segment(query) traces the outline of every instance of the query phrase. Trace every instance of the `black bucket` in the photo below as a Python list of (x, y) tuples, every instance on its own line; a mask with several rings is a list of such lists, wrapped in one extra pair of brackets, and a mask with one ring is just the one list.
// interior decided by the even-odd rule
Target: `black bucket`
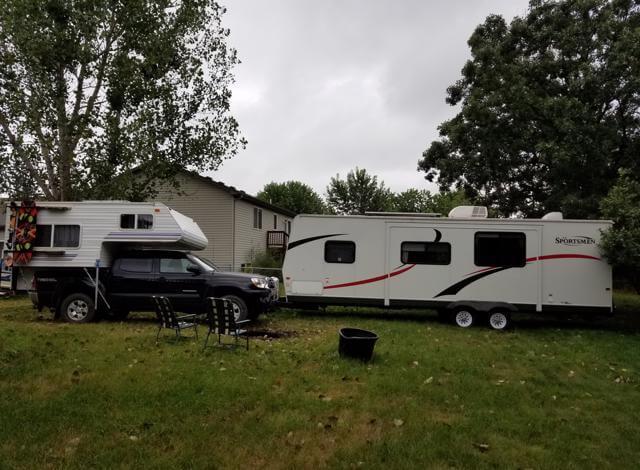
[(372, 358), (374, 347), (378, 337), (375, 333), (366, 330), (354, 328), (341, 328), (339, 334), (339, 356), (356, 358), (366, 362)]

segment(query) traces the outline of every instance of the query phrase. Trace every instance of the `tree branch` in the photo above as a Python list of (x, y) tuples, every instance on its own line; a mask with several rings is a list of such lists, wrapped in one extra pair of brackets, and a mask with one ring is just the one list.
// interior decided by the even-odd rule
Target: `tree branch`
[(8, 120), (4, 114), (0, 111), (0, 125), (6, 134), (11, 145), (27, 167), (27, 168), (36, 180), (41, 188), (48, 199), (53, 199), (53, 195), (45, 181), (38, 172), (29, 158), (26, 154), (15, 136), (11, 131)]

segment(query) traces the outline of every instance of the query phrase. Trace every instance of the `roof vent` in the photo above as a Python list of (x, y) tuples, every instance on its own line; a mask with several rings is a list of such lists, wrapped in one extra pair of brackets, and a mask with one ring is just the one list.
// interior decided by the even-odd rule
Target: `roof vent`
[(542, 217), (542, 220), (563, 220), (563, 216), (562, 212), (549, 212)]
[(449, 218), (488, 218), (488, 211), (486, 207), (482, 206), (457, 206), (450, 211), (448, 215)]

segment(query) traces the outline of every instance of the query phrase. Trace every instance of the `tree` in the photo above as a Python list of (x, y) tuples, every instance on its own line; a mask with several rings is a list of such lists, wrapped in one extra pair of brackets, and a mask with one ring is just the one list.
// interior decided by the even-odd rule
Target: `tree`
[(632, 177), (631, 172), (621, 170), (619, 180), (602, 201), (601, 206), (603, 216), (614, 221), (614, 226), (603, 234), (600, 246), (604, 256), (612, 266), (615, 272), (628, 280), (640, 295), (640, 182)]
[[(0, 13), (0, 146), (1, 188), (12, 195), (23, 193), (55, 200), (89, 197), (141, 197), (149, 182), (159, 177), (172, 178), (176, 166), (202, 170), (215, 170), (223, 159), (234, 155), (244, 141), (240, 138), (237, 122), (229, 113), (231, 69), (237, 62), (236, 51), (227, 47), (225, 41), (229, 31), (220, 25), (224, 9), (213, 0), (138, 0), (123, 2), (111, 0), (4, 0)], [(135, 167), (145, 168), (135, 179), (128, 171)]]
[(365, 169), (360, 169), (356, 168), (348, 173), (346, 180), (341, 179), (339, 174), (331, 178), (330, 184), (327, 188), (327, 203), (330, 209), (339, 214), (363, 214), (367, 211), (387, 211), (391, 209), (393, 205), (393, 195), (390, 189), (386, 188), (383, 181), (378, 184), (377, 176), (368, 174)]
[(398, 212), (421, 213), (436, 213), (446, 217), (450, 210), (457, 206), (464, 205), (471, 205), (472, 203), (466, 196), (462, 190), (450, 191), (443, 191), (432, 195), (428, 190), (419, 190), (411, 188), (403, 192), (396, 194), (394, 200), (394, 210)]
[(437, 181), (442, 189), (457, 185), (479, 202), (493, 207), (504, 215), (520, 212), (530, 216), (538, 216), (548, 211), (561, 210), (569, 217), (597, 217), (600, 200), (616, 180), (618, 167), (625, 166), (636, 175), (640, 175), (640, 161), (637, 157), (640, 150), (640, 6), (637, 0), (532, 0), (528, 14), (507, 24), (502, 17), (493, 15), (476, 28), (468, 42), (472, 57), (462, 69), (462, 78), (447, 89), (447, 103), (462, 107), (457, 115), (439, 126), (440, 140), (433, 142), (424, 153), (419, 165), (429, 181)]
[(321, 198), (310, 186), (298, 181), (289, 181), (282, 183), (272, 182), (268, 184), (258, 193), (257, 197), (263, 200), (280, 207), (291, 210), (297, 214), (305, 213), (310, 214), (321, 214), (326, 212), (326, 208)]

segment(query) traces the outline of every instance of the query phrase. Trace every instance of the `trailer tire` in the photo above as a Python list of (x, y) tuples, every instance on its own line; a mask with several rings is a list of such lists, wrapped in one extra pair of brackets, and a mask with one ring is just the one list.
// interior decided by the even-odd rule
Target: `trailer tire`
[(491, 329), (499, 331), (503, 331), (511, 327), (511, 321), (509, 313), (505, 311), (497, 310), (489, 313), (488, 319), (488, 323)]
[(221, 297), (230, 301), (234, 304), (234, 316), (236, 321), (241, 321), (247, 319), (249, 315), (249, 311), (246, 302), (241, 298), (235, 295), (225, 295)]
[(476, 320), (477, 314), (473, 309), (466, 307), (458, 307), (453, 313), (452, 317), (454, 323), (458, 326), (462, 328), (468, 328), (472, 326)]
[(63, 300), (61, 304), (60, 315), (64, 321), (72, 323), (87, 323), (93, 321), (96, 316), (96, 309), (92, 298), (85, 294), (81, 293), (72, 293)]

